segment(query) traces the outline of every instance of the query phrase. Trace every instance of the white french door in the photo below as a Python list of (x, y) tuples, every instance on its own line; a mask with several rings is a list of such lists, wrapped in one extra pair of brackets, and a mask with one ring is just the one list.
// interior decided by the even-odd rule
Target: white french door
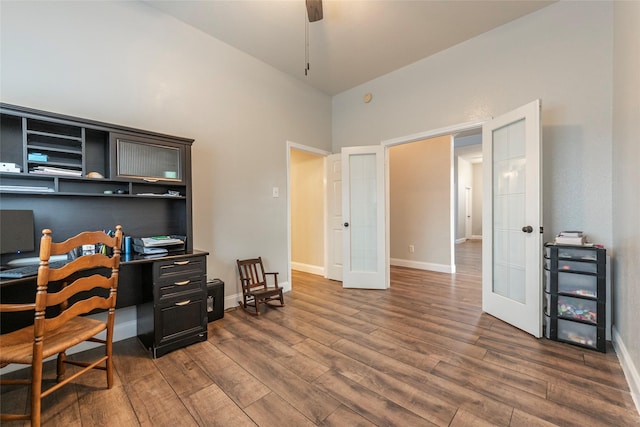
[(385, 237), (385, 191), (384, 168), (384, 147), (379, 145), (375, 146), (349, 147), (343, 148), (341, 153), (342, 183), (343, 255), (343, 288), (387, 289), (388, 285), (386, 280)]
[(542, 334), (541, 234), (542, 218), (541, 188), (541, 168), (540, 99), (526, 105), (483, 124), (483, 200), (488, 201), (483, 207), (483, 311), (538, 337)]

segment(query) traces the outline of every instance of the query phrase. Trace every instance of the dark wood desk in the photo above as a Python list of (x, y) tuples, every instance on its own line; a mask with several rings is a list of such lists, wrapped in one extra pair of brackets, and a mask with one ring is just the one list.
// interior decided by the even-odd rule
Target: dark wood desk
[[(117, 308), (136, 306), (138, 314), (138, 334), (141, 340), (150, 350), (154, 357), (189, 343), (206, 339), (207, 322), (206, 307), (206, 257), (209, 252), (195, 251), (176, 251), (160, 257), (144, 257), (138, 254), (122, 255), (119, 276)], [(4, 303), (23, 303), (34, 300), (36, 289), (36, 275), (15, 279), (5, 279), (0, 281), (0, 300)], [(33, 324), (34, 312), (20, 312), (18, 313), (2, 313), (0, 320), (0, 333), (6, 333)], [(164, 322), (163, 313), (176, 314), (175, 308), (180, 310), (180, 317), (173, 317), (171, 322)], [(190, 300), (189, 305), (176, 305), (184, 300), (186, 295)], [(49, 287), (54, 290), (59, 289), (60, 284), (52, 283)], [(186, 280), (190, 281), (188, 286), (180, 285)], [(185, 329), (176, 331), (176, 327)], [(187, 319), (181, 323), (181, 318)]]

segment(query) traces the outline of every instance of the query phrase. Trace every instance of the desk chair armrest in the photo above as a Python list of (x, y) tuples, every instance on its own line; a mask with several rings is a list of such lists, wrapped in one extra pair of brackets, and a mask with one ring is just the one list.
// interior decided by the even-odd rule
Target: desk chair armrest
[(0, 304), (0, 312), (13, 312), (30, 311), (35, 310), (35, 303), (30, 303), (28, 304)]

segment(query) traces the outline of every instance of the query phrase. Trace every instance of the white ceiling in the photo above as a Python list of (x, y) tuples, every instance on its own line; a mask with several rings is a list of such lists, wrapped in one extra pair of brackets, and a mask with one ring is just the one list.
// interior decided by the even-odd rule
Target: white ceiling
[(309, 73), (305, 77), (305, 32), (306, 12), (304, 0), (143, 0), (148, 4), (169, 14), (200, 30), (281, 70), (330, 95), (334, 95), (410, 64), (553, 3), (553, 1), (477, 0), (464, 1), (428, 0), (323, 0), (324, 20), (309, 24)]

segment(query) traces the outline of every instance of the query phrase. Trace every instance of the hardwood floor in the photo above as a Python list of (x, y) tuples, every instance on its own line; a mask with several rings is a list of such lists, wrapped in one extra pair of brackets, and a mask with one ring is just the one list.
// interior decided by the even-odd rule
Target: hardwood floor
[[(209, 324), (209, 341), (178, 350), (153, 361), (135, 338), (115, 343), (115, 386), (106, 391), (102, 373), (89, 374), (43, 400), (44, 425), (85, 426), (252, 426), (385, 426), (490, 426), (639, 426), (640, 421), (615, 353), (611, 349), (605, 354), (533, 337), (481, 312), (480, 253), (478, 241), (457, 245), (458, 273), (454, 275), (393, 267), (389, 291), (343, 290), (341, 283), (294, 271), (292, 292), (285, 296), (287, 307), (269, 310), (258, 319), (238, 310), (227, 312), (223, 319)], [(5, 387), (0, 398), (3, 410), (27, 407), (27, 390)], [(48, 379), (56, 367), (47, 364)]]

